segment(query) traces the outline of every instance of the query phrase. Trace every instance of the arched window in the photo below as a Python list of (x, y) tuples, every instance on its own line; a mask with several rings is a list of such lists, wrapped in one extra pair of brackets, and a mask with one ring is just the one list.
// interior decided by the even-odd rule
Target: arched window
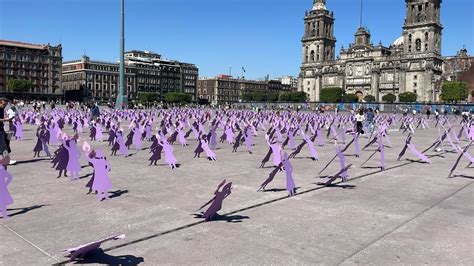
[(412, 34), (409, 34), (409, 43), (413, 42), (412, 41)]
[(315, 54), (314, 50), (311, 50), (310, 55), (310, 61), (313, 62), (314, 62), (314, 56)]
[(425, 41), (428, 41), (429, 39), (429, 34), (427, 31), (425, 34)]
[(421, 51), (421, 40), (420, 39), (416, 39), (415, 43), (416, 47), (416, 49), (415, 47), (416, 51), (419, 51), (417, 52)]

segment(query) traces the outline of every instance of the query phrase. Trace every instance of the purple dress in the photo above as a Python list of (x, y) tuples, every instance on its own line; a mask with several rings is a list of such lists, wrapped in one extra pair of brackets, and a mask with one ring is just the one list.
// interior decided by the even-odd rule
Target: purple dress
[(65, 142), (64, 146), (68, 152), (68, 163), (66, 169), (71, 172), (76, 172), (76, 173), (81, 171), (81, 167), (79, 159), (80, 159), (80, 154), (77, 147), (77, 142), (76, 144), (75, 140), (70, 140), (68, 145)]
[(12, 180), (12, 178), (11, 174), (6, 171), (3, 165), (0, 165), (0, 209), (6, 209), (9, 204), (10, 206), (13, 202), (13, 200), (8, 190), (8, 186)]

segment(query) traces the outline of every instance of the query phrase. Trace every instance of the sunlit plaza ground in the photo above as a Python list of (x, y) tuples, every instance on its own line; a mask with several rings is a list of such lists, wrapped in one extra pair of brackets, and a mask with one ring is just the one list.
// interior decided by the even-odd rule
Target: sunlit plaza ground
[[(270, 160), (266, 168), (258, 168), (268, 149), (262, 129), (256, 138), (253, 154), (248, 154), (243, 146), (234, 154), (231, 145), (219, 142), (216, 163), (203, 158), (193, 158), (197, 142), (190, 137), (188, 148), (174, 144), (174, 151), (180, 167), (171, 171), (162, 159), (157, 166), (148, 166), (150, 143), (144, 143), (144, 149), (130, 157), (110, 157), (107, 143), (92, 142), (92, 147), (105, 150), (112, 168), (110, 175), (113, 184), (110, 200), (99, 202), (94, 194), (86, 195), (88, 189), (84, 187), (93, 171), (81, 157), (83, 167), (80, 181), (71, 181), (67, 178), (56, 178), (57, 174), (48, 158), (33, 159), (32, 150), (36, 142), (36, 127), (25, 125), (25, 140), (12, 142), (12, 157), (19, 162), (7, 169), (14, 177), (9, 189), (15, 203), (9, 206), (10, 220), (0, 222), (0, 265), (43, 265), (68, 262), (62, 250), (117, 234), (126, 234), (125, 239), (104, 243), (101, 251), (94, 252), (84, 260), (76, 263), (98, 263), (132, 265), (142, 263), (151, 265), (164, 264), (287, 264), (375, 264), (382, 265), (401, 264), (474, 265), (472, 249), (474, 245), (474, 170), (463, 160), (452, 178), (448, 178), (449, 170), (458, 156), (447, 144), (446, 153), (426, 152), (433, 164), (422, 163), (408, 151), (401, 161), (396, 161), (407, 135), (397, 131), (399, 125), (389, 129), (392, 146), (385, 149), (386, 171), (380, 172), (379, 155), (374, 156), (362, 169), (361, 165), (375, 150), (377, 146), (372, 146), (355, 158), (352, 147), (345, 153), (347, 162), (355, 166), (349, 170), (349, 181), (328, 188), (319, 183), (327, 180), (323, 176), (335, 174), (339, 169), (337, 161), (320, 175), (318, 173), (335, 154), (333, 140), (324, 136), (325, 147), (317, 147), (320, 161), (312, 161), (307, 147), (296, 158), (291, 160), (297, 191), (295, 197), (287, 197), (284, 172), (279, 173), (264, 192), (256, 192), (273, 168)], [(224, 202), (217, 220), (206, 222), (196, 216), (199, 207), (211, 198), (218, 184), (225, 179), (234, 183), (232, 193)], [(416, 130), (412, 141), (420, 151), (428, 147), (438, 138), (438, 128)], [(87, 129), (80, 137), (79, 148), (88, 137)], [(367, 143), (368, 139), (361, 137), (361, 148)], [(67, 126), (65, 131), (72, 135), (71, 127)], [(295, 143), (302, 142), (299, 135)]]

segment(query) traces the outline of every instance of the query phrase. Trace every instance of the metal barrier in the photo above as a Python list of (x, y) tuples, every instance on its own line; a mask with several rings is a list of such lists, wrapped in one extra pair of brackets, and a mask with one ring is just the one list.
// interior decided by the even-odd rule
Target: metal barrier
[(466, 111), (474, 113), (474, 104), (435, 104), (413, 103), (332, 103), (311, 102), (307, 103), (236, 103), (232, 104), (233, 108), (241, 109), (280, 110), (295, 110), (299, 109), (302, 111), (316, 111), (321, 109), (325, 111), (334, 111), (337, 107), (339, 111), (345, 111), (356, 110), (362, 107), (365, 109), (371, 108), (374, 110), (378, 109), (381, 112), (397, 112), (397, 113), (416, 110), (419, 113), (425, 113), (429, 108), (433, 114), (437, 109), (440, 114), (448, 113), (449, 114)]

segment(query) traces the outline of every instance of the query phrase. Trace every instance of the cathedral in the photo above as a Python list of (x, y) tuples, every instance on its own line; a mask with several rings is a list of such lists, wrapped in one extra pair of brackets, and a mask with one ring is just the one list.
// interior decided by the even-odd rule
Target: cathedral
[(417, 101), (438, 102), (441, 89), (443, 66), (443, 59), (441, 55), (442, 33), (443, 28), (440, 21), (440, 11), (442, 0), (406, 0), (406, 14), (402, 36), (387, 47), (380, 43), (373, 45), (370, 31), (361, 25), (354, 34), (354, 41), (346, 48), (342, 47), (336, 59), (335, 54), (336, 36), (334, 36), (335, 14), (326, 8), (326, 0), (314, 0), (312, 11), (307, 11), (304, 20), (305, 26), (304, 35), (302, 39), (302, 64), (299, 79), (299, 89), (307, 93), (310, 101), (318, 101), (321, 88), (339, 87), (344, 89), (346, 93), (356, 94), (360, 99), (368, 95), (374, 96), (377, 101), (382, 101), (382, 97), (389, 93), (396, 95), (405, 92), (415, 92), (418, 96)]

